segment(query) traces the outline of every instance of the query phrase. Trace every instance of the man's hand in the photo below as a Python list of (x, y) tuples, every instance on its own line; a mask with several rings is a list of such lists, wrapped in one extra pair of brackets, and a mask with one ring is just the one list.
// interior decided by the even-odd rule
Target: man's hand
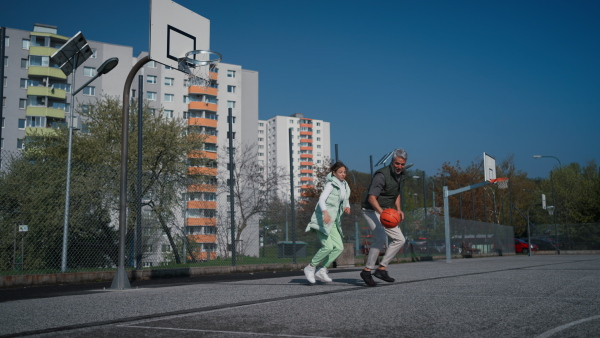
[(398, 212), (400, 216), (400, 221), (401, 223), (404, 219), (404, 215), (403, 211), (399, 210), (398, 211)]

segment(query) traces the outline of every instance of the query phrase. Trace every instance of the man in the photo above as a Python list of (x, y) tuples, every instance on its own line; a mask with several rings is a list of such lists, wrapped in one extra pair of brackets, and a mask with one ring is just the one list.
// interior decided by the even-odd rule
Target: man
[[(362, 204), (362, 209), (363, 215), (372, 231), (374, 236), (368, 256), (365, 268), (361, 273), (361, 277), (368, 286), (375, 286), (378, 284), (373, 280), (372, 275), (387, 282), (393, 282), (396, 280), (388, 275), (386, 268), (389, 263), (402, 247), (405, 243), (405, 239), (399, 227), (389, 228), (384, 228), (380, 221), (380, 215), (383, 210), (389, 208), (394, 208), (399, 212), (400, 218), (400, 223), (404, 218), (404, 214), (401, 209), (400, 196), (400, 188), (403, 177), (407, 159), (407, 152), (403, 149), (394, 149), (392, 160), (389, 166), (379, 169), (373, 176), (367, 195)], [(377, 270), (372, 274), (371, 270), (375, 268), (375, 265), (380, 252), (383, 248), (387, 241), (388, 236), (391, 240)]]

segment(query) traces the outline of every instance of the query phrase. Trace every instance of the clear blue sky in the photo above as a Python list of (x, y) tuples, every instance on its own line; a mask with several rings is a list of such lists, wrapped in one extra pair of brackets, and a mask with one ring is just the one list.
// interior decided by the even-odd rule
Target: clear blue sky
[[(532, 159), (535, 154), (557, 156), (563, 164), (600, 159), (600, 1), (382, 1), (324, 0), (286, 1), (264, 0), (212, 1), (178, 0), (179, 4), (211, 20), (211, 49), (222, 53), (225, 62), (260, 72), (260, 119), (302, 112), (307, 117), (331, 122), (332, 157), (335, 143), (339, 148), (339, 157), (351, 168), (368, 173), (370, 154), (375, 162), (385, 153), (397, 147), (405, 147), (415, 168), (425, 170), (428, 175), (436, 174), (443, 163), (461, 161), (463, 166), (481, 160), (483, 151), (491, 154), (499, 162), (514, 153), (516, 168), (533, 177), (546, 177), (557, 162), (553, 159)], [(2, 1), (0, 25), (30, 31), (35, 23), (57, 25), (61, 35), (71, 36), (80, 31), (90, 40), (133, 46), (135, 54), (148, 50), (149, 1)]]

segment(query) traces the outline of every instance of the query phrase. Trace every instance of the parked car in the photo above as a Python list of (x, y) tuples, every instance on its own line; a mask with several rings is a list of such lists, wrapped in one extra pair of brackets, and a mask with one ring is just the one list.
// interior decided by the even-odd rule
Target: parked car
[[(529, 252), (529, 247), (528, 242), (524, 241), (525, 240), (515, 238), (514, 240), (515, 246), (515, 252), (517, 253), (521, 253), (528, 254)], [(531, 246), (531, 251), (535, 251), (540, 250), (538, 246), (532, 243)]]
[[(557, 250), (557, 249), (554, 243), (547, 239), (533, 238), (529, 239), (533, 245), (534, 244), (538, 246), (539, 250)], [(522, 239), (526, 242), (528, 240), (524, 239)]]

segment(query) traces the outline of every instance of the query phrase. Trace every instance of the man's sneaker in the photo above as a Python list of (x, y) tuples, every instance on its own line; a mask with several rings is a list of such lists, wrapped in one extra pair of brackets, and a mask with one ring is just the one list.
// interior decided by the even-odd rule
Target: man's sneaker
[(387, 282), (391, 282), (390, 283), (395, 281), (395, 279), (390, 277), (387, 272), (386, 270), (378, 269), (377, 269), (373, 275), (378, 278)]
[(332, 280), (328, 275), (328, 270), (325, 268), (323, 267), (317, 271), (315, 275), (315, 277), (324, 282), (332, 282)]
[(304, 269), (304, 273), (308, 281), (312, 284), (316, 283), (315, 278), (315, 270), (317, 269), (309, 264)]
[(377, 284), (373, 279), (371, 275), (371, 271), (369, 271), (363, 270), (360, 274), (360, 275), (363, 280), (367, 285), (372, 287), (377, 285)]

